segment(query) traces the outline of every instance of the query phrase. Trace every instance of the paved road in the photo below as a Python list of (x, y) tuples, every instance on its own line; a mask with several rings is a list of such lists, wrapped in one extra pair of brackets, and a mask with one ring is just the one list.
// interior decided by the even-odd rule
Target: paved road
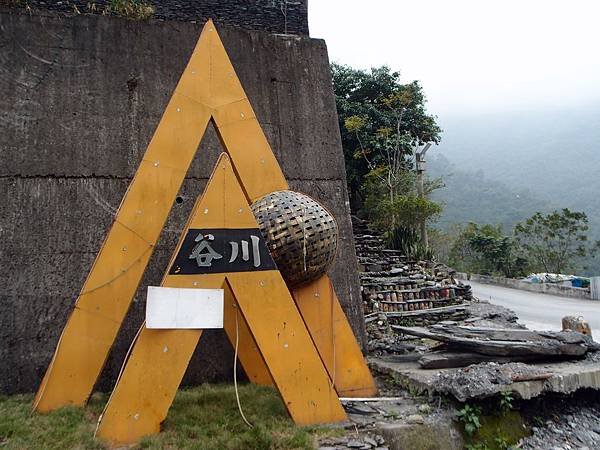
[(531, 329), (540, 330), (561, 330), (561, 318), (567, 315), (582, 316), (590, 324), (592, 331), (600, 332), (600, 301), (582, 300), (545, 294), (531, 292), (468, 281), (471, 285), (475, 296), (483, 300), (506, 307), (514, 311), (519, 317), (519, 321)]

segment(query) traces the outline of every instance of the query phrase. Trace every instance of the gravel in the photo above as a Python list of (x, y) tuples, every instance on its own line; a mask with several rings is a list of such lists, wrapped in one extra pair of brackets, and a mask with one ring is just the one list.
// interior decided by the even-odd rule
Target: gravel
[(600, 393), (590, 390), (586, 390), (570, 396), (548, 396), (537, 401), (532, 401), (523, 406), (523, 413), (531, 427), (532, 435), (523, 440), (521, 448), (530, 450), (537, 449), (570, 450), (574, 449), (583, 450), (600, 449)]

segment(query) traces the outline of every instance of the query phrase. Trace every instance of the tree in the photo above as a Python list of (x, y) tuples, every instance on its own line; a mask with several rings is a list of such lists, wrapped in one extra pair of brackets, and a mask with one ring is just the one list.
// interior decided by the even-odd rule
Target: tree
[(497, 225), (481, 225), (470, 223), (460, 231), (451, 249), (449, 261), (451, 265), (460, 270), (488, 275), (500, 275), (510, 278), (524, 276), (528, 264), (527, 260), (519, 255), (519, 249), (517, 244), (511, 237), (503, 235), (501, 227)]
[[(515, 235), (536, 270), (551, 273), (562, 273), (574, 269), (577, 259), (585, 257), (589, 252), (587, 235), (588, 225), (587, 215), (583, 212), (570, 211), (567, 207), (560, 211), (556, 210), (546, 215), (538, 212), (525, 221), (515, 226)], [(596, 243), (596, 248), (600, 244)]]
[[(441, 212), (441, 205), (427, 199), (422, 183), (416, 183), (413, 160), (417, 152), (439, 141), (440, 130), (433, 116), (427, 114), (424, 107), (425, 98), (418, 82), (401, 85), (398, 73), (384, 66), (367, 72), (355, 70), (345, 66), (333, 65), (332, 69), (346, 163), (351, 201), (353, 209), (367, 216), (379, 228), (384, 231), (390, 245), (395, 248), (411, 249), (412, 255), (423, 255), (428, 247), (424, 231), (427, 223), (438, 217)], [(427, 187), (432, 189), (441, 184), (430, 182)], [(421, 228), (420, 239), (414, 231), (417, 226)]]
[[(393, 229), (398, 226), (413, 229), (417, 229), (421, 222), (429, 223), (438, 217), (442, 211), (442, 206), (433, 201), (417, 196), (412, 190), (403, 195), (396, 195), (393, 199), (384, 198), (380, 198), (374, 201), (375, 205), (372, 210), (371, 215), (374, 223), (377, 228), (385, 230)], [(369, 197), (370, 202), (374, 197)]]
[(415, 146), (439, 142), (441, 130), (437, 124), (434, 116), (427, 114), (425, 107), (425, 97), (421, 86), (416, 82), (401, 84), (399, 72), (391, 72), (389, 68), (384, 66), (366, 71), (358, 70), (344, 65), (332, 64), (332, 74), (346, 166), (350, 200), (353, 208), (356, 212), (364, 206), (365, 188), (367, 175), (377, 178), (386, 188), (388, 198), (392, 201), (402, 184), (402, 172), (412, 168), (411, 156)]

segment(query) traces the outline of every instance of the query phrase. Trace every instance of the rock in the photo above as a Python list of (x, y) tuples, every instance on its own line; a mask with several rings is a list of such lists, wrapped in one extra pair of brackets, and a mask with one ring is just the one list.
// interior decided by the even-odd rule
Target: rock
[(427, 404), (421, 404), (418, 409), (420, 413), (425, 414), (429, 414), (431, 411), (431, 407)]
[(359, 449), (363, 447), (364, 445), (364, 443), (356, 440), (349, 440), (345, 445), (350, 448), (357, 448)]
[(380, 430), (386, 439), (386, 446), (393, 449), (398, 449), (415, 450), (419, 449), (436, 450), (462, 450), (465, 444), (459, 426), (454, 422), (450, 416), (445, 416), (433, 422), (424, 424), (414, 424), (398, 423), (382, 425)]
[(414, 415), (410, 415), (406, 418), (406, 422), (410, 424), (423, 424), (424, 422), (424, 418), (422, 415), (416, 414), (412, 414)]
[(365, 437), (364, 440), (364, 442), (372, 446), (373, 447), (377, 447), (378, 445), (378, 443), (373, 439), (369, 437)]
[(581, 317), (566, 316), (562, 318), (562, 327), (563, 331), (575, 331), (590, 336), (592, 335), (591, 329), (588, 322)]

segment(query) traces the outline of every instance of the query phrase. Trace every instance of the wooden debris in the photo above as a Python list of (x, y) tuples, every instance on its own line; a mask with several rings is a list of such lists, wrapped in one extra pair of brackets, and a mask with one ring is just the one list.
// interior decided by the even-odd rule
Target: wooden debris
[(589, 336), (573, 331), (549, 332), (538, 332), (529, 330), (484, 328), (460, 326), (452, 324), (437, 324), (428, 328), (414, 327), (391, 326), (396, 332), (430, 339), (446, 343), (450, 351), (473, 353), (483, 355), (506, 357), (510, 358), (527, 356), (536, 357), (582, 357), (586, 352), (600, 350), (600, 345), (592, 340)]
[(550, 378), (554, 375), (551, 371), (546, 373), (532, 374), (515, 374), (511, 375), (512, 382), (532, 381), (549, 379)]
[(507, 357), (486, 355), (469, 352), (455, 352), (440, 351), (425, 354), (419, 358), (418, 362), (421, 368), (428, 369), (457, 368), (485, 362), (495, 362), (499, 363), (518, 362), (531, 362), (538, 361), (544, 357), (532, 356), (519, 356)]
[(456, 312), (464, 312), (466, 309), (464, 303), (459, 305), (438, 307), (427, 309), (411, 311), (395, 312), (388, 312), (384, 314), (389, 317), (413, 317), (417, 316), (421, 317), (428, 316), (432, 316), (436, 315), (441, 312), (447, 312), (445, 313)]

